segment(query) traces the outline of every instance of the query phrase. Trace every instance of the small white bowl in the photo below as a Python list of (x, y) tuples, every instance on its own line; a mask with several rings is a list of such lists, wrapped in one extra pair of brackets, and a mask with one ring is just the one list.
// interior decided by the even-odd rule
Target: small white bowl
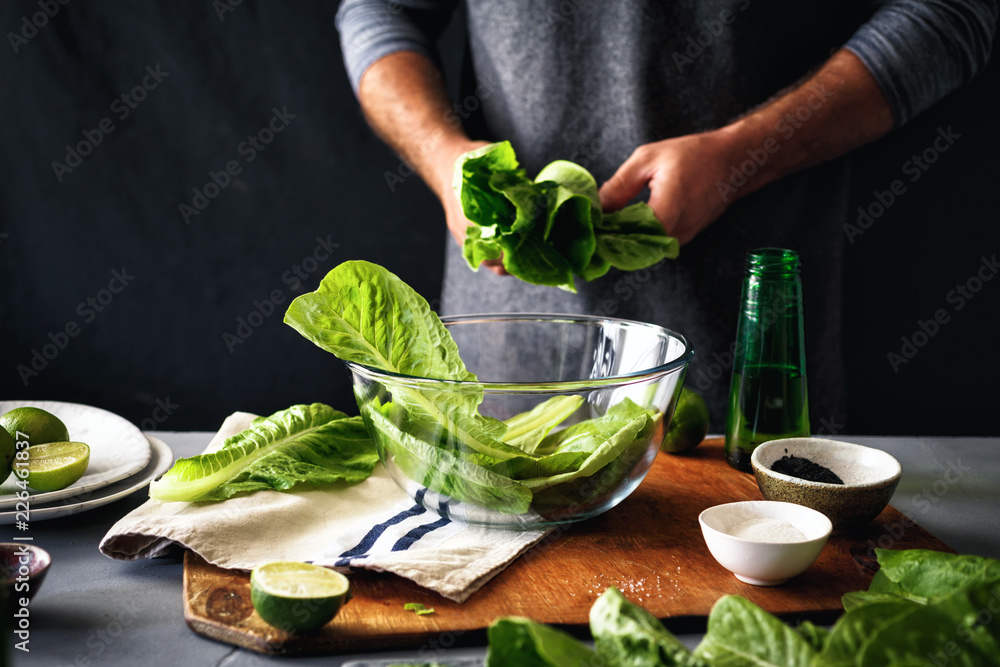
[[(785, 502), (765, 501), (746, 501), (718, 505), (705, 510), (698, 516), (705, 541), (714, 558), (741, 581), (758, 586), (771, 586), (778, 585), (803, 572), (816, 560), (832, 531), (832, 523), (823, 513), (803, 506)], [(805, 536), (805, 541), (757, 541), (732, 535), (733, 528), (750, 519), (773, 519), (785, 521)]]

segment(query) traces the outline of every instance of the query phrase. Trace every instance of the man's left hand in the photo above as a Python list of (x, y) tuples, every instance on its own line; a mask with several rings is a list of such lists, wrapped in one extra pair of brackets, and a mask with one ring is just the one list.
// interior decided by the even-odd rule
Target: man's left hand
[(730, 164), (728, 147), (718, 131), (678, 137), (639, 146), (600, 189), (602, 207), (608, 212), (622, 208), (645, 187), (649, 187), (650, 194), (648, 203), (668, 234), (677, 238), (682, 245), (688, 242), (724, 212), (729, 203), (720, 194), (717, 183), (725, 180)]

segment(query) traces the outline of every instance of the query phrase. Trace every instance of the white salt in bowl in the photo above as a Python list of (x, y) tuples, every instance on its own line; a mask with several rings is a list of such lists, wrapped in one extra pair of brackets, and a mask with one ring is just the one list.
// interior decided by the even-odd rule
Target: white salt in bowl
[(718, 505), (705, 510), (698, 517), (706, 544), (716, 561), (743, 582), (759, 586), (771, 586), (778, 585), (807, 570), (818, 557), (832, 531), (832, 523), (823, 513), (794, 503), (770, 501), (746, 501)]

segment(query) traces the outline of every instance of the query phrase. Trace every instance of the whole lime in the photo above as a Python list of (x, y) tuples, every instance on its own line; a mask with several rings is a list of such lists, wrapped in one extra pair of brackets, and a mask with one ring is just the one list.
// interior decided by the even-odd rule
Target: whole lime
[(708, 431), (709, 425), (709, 415), (706, 403), (700, 395), (683, 386), (678, 402), (661, 446), (662, 451), (675, 454), (691, 450), (703, 441)]
[(4, 428), (0, 427), (0, 483), (6, 480), (12, 471), (12, 465), (16, 452), (16, 444), (14, 438)]
[(0, 426), (4, 427), (10, 435), (17, 437), (18, 430), (26, 436), (29, 446), (55, 442), (64, 442), (70, 440), (67, 428), (58, 417), (42, 409), (35, 407), (21, 407), (10, 410), (0, 418)]

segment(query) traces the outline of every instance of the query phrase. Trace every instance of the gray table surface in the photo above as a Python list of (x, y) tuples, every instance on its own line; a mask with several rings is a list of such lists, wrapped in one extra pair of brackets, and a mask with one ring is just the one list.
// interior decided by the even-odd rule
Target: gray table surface
[[(386, 664), (383, 660), (418, 659), (417, 651), (316, 658), (278, 658), (264, 656), (198, 636), (185, 625), (182, 602), (182, 561), (178, 558), (125, 562), (112, 560), (98, 552), (98, 542), (117, 520), (146, 500), (146, 491), (140, 491), (109, 505), (68, 517), (31, 522), (33, 542), (51, 552), (53, 564), (44, 585), (30, 607), (30, 654), (14, 650), (13, 665), (145, 665), (208, 665), (222, 667), (277, 664), (332, 665), (362, 661), (367, 664)], [(904, 471), (892, 504), (959, 552), (1000, 558), (1000, 438), (892, 437), (849, 437), (842, 439), (882, 448), (899, 458)], [(198, 454), (211, 438), (209, 433), (154, 432), (171, 447), (176, 457)], [(483, 648), (469, 648), (434, 652), (423, 651), (419, 658), (456, 662), (483, 656)], [(7, 542), (15, 535), (14, 526), (4, 526), (0, 538)], [(692, 647), (699, 640), (699, 635), (686, 635), (681, 638)]]

